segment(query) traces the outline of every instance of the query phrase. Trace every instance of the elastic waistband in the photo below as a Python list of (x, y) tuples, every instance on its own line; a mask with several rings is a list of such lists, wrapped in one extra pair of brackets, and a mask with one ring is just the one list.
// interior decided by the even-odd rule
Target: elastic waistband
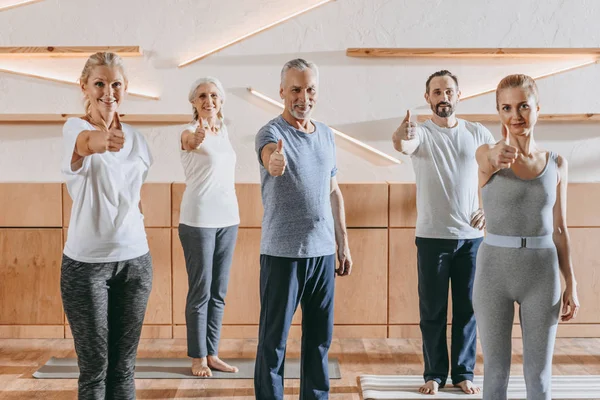
[(554, 248), (555, 245), (551, 234), (543, 236), (524, 237), (516, 236), (495, 235), (488, 232), (484, 239), (484, 243), (494, 246), (512, 248), (533, 248), (537, 249), (550, 248)]

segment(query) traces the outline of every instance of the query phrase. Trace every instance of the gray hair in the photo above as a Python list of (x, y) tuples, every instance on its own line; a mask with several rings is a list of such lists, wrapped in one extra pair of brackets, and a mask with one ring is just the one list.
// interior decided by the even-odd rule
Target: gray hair
[[(189, 93), (188, 98), (189, 102), (191, 103), (195, 100), (196, 96), (196, 92), (199, 86), (203, 84), (213, 83), (215, 86), (218, 94), (221, 99), (221, 109), (217, 115), (219, 119), (224, 120), (223, 111), (223, 105), (225, 102), (225, 91), (220, 81), (216, 78), (208, 76), (208, 77), (201, 78), (195, 81), (192, 86)], [(192, 104), (193, 112), (193, 121), (198, 121), (199, 116), (196, 109)]]
[(312, 70), (315, 74), (318, 82), (319, 76), (319, 72), (316, 64), (305, 60), (300, 58), (299, 58), (288, 61), (284, 66), (281, 71), (281, 83), (283, 83), (287, 71), (291, 69), (295, 69), (301, 71), (308, 69)]

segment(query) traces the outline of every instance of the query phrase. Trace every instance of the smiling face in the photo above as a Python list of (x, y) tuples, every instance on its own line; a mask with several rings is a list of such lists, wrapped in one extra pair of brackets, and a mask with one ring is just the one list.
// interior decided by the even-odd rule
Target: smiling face
[(309, 119), (316, 104), (318, 96), (317, 91), (318, 82), (317, 81), (317, 74), (312, 70), (308, 68), (304, 70), (299, 70), (291, 67), (286, 73), (280, 87), (280, 95), (284, 102), (285, 108), (296, 120), (305, 120)]
[(120, 68), (113, 66), (97, 66), (92, 69), (86, 82), (81, 82), (81, 87), (85, 97), (89, 103), (89, 113), (98, 112), (102, 115), (106, 115), (116, 112), (124, 97), (126, 86), (126, 81)]
[(203, 83), (196, 88), (195, 93), (194, 100), (192, 100), (192, 104), (198, 113), (198, 117), (208, 119), (217, 117), (221, 110), (222, 104), (222, 98), (215, 84), (211, 83)]
[(518, 87), (510, 87), (499, 90), (497, 98), (499, 115), (502, 123), (507, 126), (511, 134), (515, 136), (521, 135), (526, 136), (530, 134), (538, 119), (539, 109), (535, 96), (528, 88)]

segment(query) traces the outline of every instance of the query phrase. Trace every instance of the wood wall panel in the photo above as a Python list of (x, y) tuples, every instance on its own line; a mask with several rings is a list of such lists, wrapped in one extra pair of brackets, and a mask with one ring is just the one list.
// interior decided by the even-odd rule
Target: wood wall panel
[[(142, 185), (141, 196), (141, 200), (144, 217), (144, 223), (146, 227), (169, 227), (171, 219), (171, 183), (146, 183)], [(72, 206), (72, 200), (67, 189), (66, 184), (62, 184), (62, 202), (63, 226), (69, 226)]]
[(61, 229), (0, 229), (0, 325), (37, 325), (62, 324), (63, 320), (60, 289), (60, 275), (62, 248), (62, 234)]
[[(260, 265), (259, 266), (260, 229), (240, 228), (231, 269), (227, 295), (223, 323), (233, 325), (258, 324), (260, 308), (259, 287)], [(173, 261), (174, 323), (185, 325), (185, 303), (188, 290), (187, 275), (182, 247), (176, 229), (173, 229)]]
[[(171, 325), (143, 325), (141, 335), (141, 339), (169, 339), (173, 338)], [(68, 324), (64, 328), (64, 337), (68, 339), (72, 339), (73, 337), (72, 332)]]
[(21, 339), (43, 339), (64, 338), (64, 334), (63, 325), (2, 325), (0, 328), (0, 339), (10, 339), (14, 338)]
[(153, 266), (153, 278), (152, 291), (148, 303), (144, 324), (172, 324), (172, 286), (171, 255), (171, 228), (147, 228), (146, 230)]
[(600, 227), (600, 213), (598, 209), (600, 202), (600, 184), (594, 183), (571, 183), (568, 185), (567, 202), (567, 220), (568, 226), (577, 227)]
[(176, 228), (179, 224), (180, 216), (180, 208), (181, 202), (185, 188), (185, 183), (173, 183), (171, 187), (171, 210), (172, 208), (171, 216), (172, 226)]
[(0, 183), (0, 227), (60, 227), (62, 223), (61, 210), (62, 210), (61, 199), (61, 183)]
[(355, 183), (351, 184), (339, 184), (343, 195), (345, 205), (346, 223), (348, 227), (387, 227), (388, 223), (388, 185), (385, 183)]
[(388, 287), (387, 276), (387, 229), (348, 229), (350, 250), (353, 261), (353, 270), (351, 276), (336, 277), (335, 312), (335, 324), (362, 325), (387, 324), (387, 291)]
[(389, 229), (390, 252), (389, 261), (389, 324), (419, 324), (419, 319), (418, 283), (417, 262), (417, 250), (415, 244), (415, 233), (414, 229)]
[(417, 214), (416, 205), (416, 185), (413, 183), (390, 183), (389, 188), (389, 227), (414, 228), (416, 225)]

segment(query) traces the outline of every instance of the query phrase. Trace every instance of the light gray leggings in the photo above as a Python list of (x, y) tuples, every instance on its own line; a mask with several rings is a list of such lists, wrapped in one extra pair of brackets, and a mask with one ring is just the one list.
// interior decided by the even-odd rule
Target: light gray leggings
[(221, 228), (200, 228), (179, 224), (179, 235), (184, 252), (188, 277), (188, 293), (186, 301), (186, 317), (188, 356), (194, 358), (201, 358), (210, 355), (217, 355), (223, 314), (231, 264), (238, 231), (238, 225)]
[(551, 400), (551, 386), (552, 360), (556, 331), (560, 309), (560, 282), (556, 249), (507, 248), (492, 246), (484, 242), (481, 246), (478, 253), (473, 293), (473, 302), (484, 358), (484, 377), (483, 400), (500, 400), (507, 399), (507, 387), (509, 378), (511, 361), (511, 335), (514, 317), (514, 302), (520, 304), (520, 319), (523, 337), (523, 350), (524, 372), (528, 400)]

